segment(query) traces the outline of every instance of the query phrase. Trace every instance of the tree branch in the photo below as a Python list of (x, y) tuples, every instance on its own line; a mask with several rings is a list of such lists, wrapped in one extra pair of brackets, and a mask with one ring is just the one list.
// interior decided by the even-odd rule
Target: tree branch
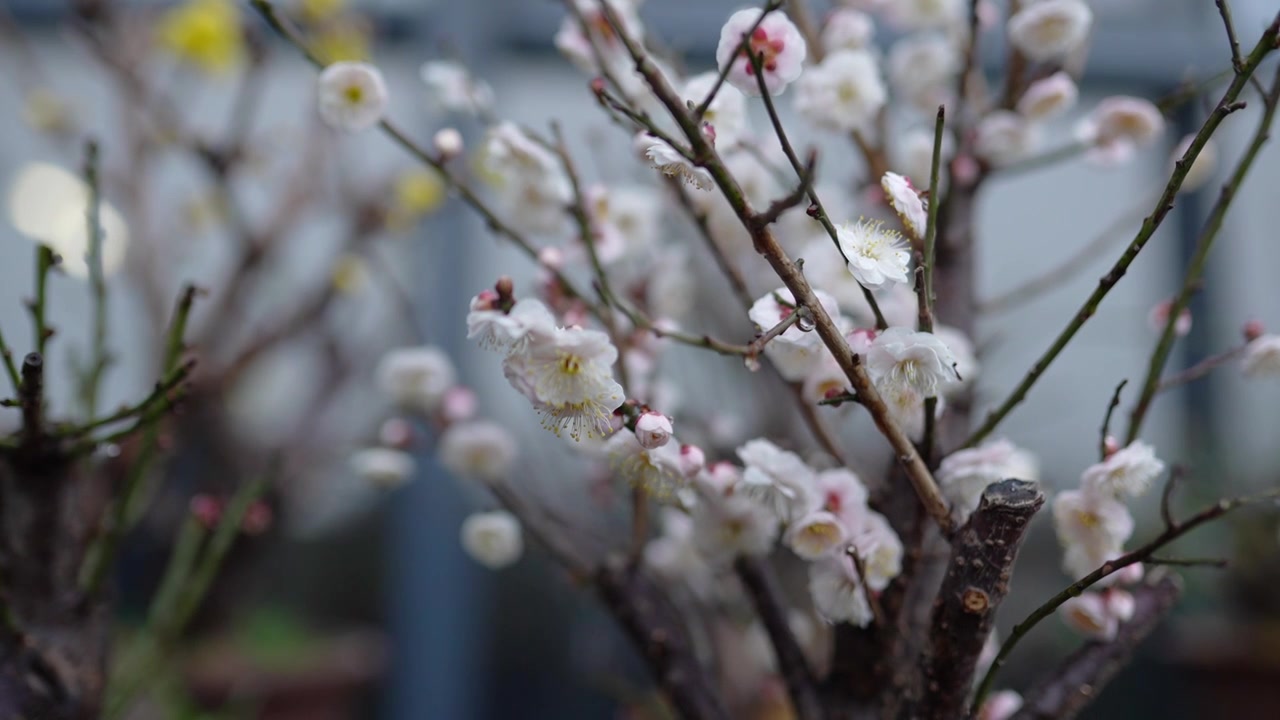
[(821, 720), (824, 715), (811, 668), (791, 629), (782, 593), (765, 560), (757, 557), (741, 556), (734, 562), (735, 571), (745, 587), (771, 641), (781, 674), (787, 686), (797, 720)]
[(1011, 479), (990, 485), (984, 493), (980, 505), (954, 539), (950, 564), (935, 601), (930, 628), (930, 646), (924, 658), (925, 685), (917, 717), (950, 720), (962, 716), (980, 654), (994, 624), (996, 610), (1008, 592), (1008, 582), (1023, 538), (1031, 519), (1044, 503), (1045, 497), (1035, 483)]
[(1025, 692), (1023, 707), (1013, 716), (1013, 720), (1066, 720), (1074, 717), (1086, 705), (1096, 699), (1099, 692), (1129, 662), (1136, 649), (1172, 609), (1181, 593), (1181, 583), (1176, 575), (1166, 574), (1152, 584), (1145, 584), (1132, 589), (1135, 603), (1134, 617), (1120, 625), (1115, 639), (1105, 642), (1089, 642), (1070, 655), (1043, 681)]

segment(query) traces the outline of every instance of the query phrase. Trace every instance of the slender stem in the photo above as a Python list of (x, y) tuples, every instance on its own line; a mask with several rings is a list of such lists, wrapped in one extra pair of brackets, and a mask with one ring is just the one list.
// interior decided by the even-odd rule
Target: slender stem
[(1239, 357), (1247, 348), (1249, 344), (1245, 343), (1222, 352), (1208, 357), (1183, 371), (1166, 377), (1161, 380), (1157, 388), (1157, 394), (1189, 383), (1206, 376), (1219, 367)]
[[(792, 146), (765, 82), (762, 56), (757, 54), (749, 54), (761, 92), (761, 96), (777, 138), (784, 153), (799, 178), (803, 180), (806, 175), (806, 165), (802, 162)], [(815, 190), (810, 183), (807, 194), (811, 204), (810, 213), (823, 227), (845, 263), (849, 261), (839, 240), (837, 230), (827, 214)], [(888, 325), (871, 291), (863, 286), (863, 294), (875, 317), (878, 329), (886, 329)]]
[(36, 256), (35, 283), (35, 297), (29, 307), (33, 320), (34, 342), (35, 352), (44, 355), (47, 341), (52, 332), (47, 325), (46, 309), (47, 293), (47, 279), (52, 268), (58, 264), (58, 257), (51, 248), (45, 245), (39, 245)]
[(107, 321), (107, 293), (102, 258), (103, 230), (100, 220), (101, 194), (99, 164), (99, 150), (96, 141), (91, 140), (86, 143), (83, 172), (88, 190), (87, 227), (88, 249), (87, 258), (93, 307), (91, 336), (92, 348), (89, 364), (81, 381), (81, 401), (84, 406), (87, 420), (92, 421), (96, 416), (100, 387), (103, 376), (112, 360), (106, 346), (108, 330)]
[(1114, 390), (1105, 412), (1103, 421), (1100, 428), (1099, 437), (1099, 456), (1100, 460), (1105, 460), (1107, 455), (1106, 441), (1109, 436), (1110, 423), (1114, 412), (1120, 403), (1121, 393), (1128, 382), (1127, 378), (1121, 380)]
[(1181, 159), (1177, 163), (1153, 213), (1147, 217), (1138, 233), (1109, 272), (1100, 279), (1097, 288), (1092, 292), (1072, 319), (1003, 402), (988, 414), (981, 426), (963, 443), (961, 447), (973, 447), (994, 431), (1008, 414), (1024, 400), (1026, 395), (1080, 329), (1096, 312), (1103, 299), (1120, 280), (1171, 210), (1183, 181), (1204, 146), (1228, 114), (1239, 108), (1236, 101), (1251, 75), (1273, 49), (1280, 30), (1280, 15), (1267, 29), (1195, 137)]
[(1280, 101), (1280, 69), (1278, 67), (1270, 90), (1264, 98), (1265, 109), (1250, 144), (1238, 163), (1230, 179), (1225, 183), (1200, 235), (1196, 248), (1187, 268), (1181, 289), (1171, 304), (1161, 336), (1151, 354), (1147, 374), (1138, 400), (1131, 412), (1126, 441), (1133, 442), (1140, 433), (1142, 425), (1161, 384), (1161, 377), (1177, 338), (1176, 325), (1179, 316), (1189, 305), (1193, 294), (1200, 285), (1210, 253), (1219, 235), (1227, 213), (1249, 171), (1269, 137), (1270, 130)]
[(928, 326), (919, 328), (927, 332), (932, 332), (932, 306), (936, 299), (933, 287), (933, 277), (935, 262), (939, 201), (939, 178), (941, 162), (941, 153), (945, 121), (945, 106), (939, 106), (936, 117), (934, 140), (932, 154), (928, 200), (927, 225), (923, 242), (924, 298), (928, 310)]
[(9, 378), (14, 394), (19, 395), (21, 391), (21, 380), (14, 358), (12, 350), (5, 341), (2, 330), (0, 330), (0, 357), (2, 357), (6, 372)]
[(1010, 653), (1018, 644), (1038, 623), (1052, 614), (1069, 599), (1077, 597), (1090, 587), (1104, 578), (1128, 566), (1148, 560), (1159, 550), (1199, 526), (1244, 506), (1266, 502), (1274, 502), (1280, 498), (1280, 488), (1262, 494), (1221, 500), (1183, 521), (1168, 525), (1164, 531), (1147, 543), (1134, 550), (1108, 562), (1056, 594), (1015, 626), (1001, 647), (978, 687), (972, 706), (975, 713), (981, 706), (983, 700), (991, 688), (998, 673)]
[(1233, 68), (1239, 69), (1242, 64), (1241, 50), (1230, 8), (1227, 0), (1214, 0), (1224, 25), (1225, 31), (1229, 42), (1232, 58), (1232, 64)]

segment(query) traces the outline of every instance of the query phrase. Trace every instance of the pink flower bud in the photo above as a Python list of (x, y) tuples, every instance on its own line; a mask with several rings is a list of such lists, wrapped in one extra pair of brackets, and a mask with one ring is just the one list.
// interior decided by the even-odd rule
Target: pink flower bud
[(1243, 327), (1243, 336), (1246, 341), (1252, 342), (1266, 333), (1266, 329), (1262, 322), (1255, 319), (1246, 322)]
[(1135, 609), (1135, 601), (1133, 595), (1126, 590), (1115, 588), (1110, 588), (1103, 592), (1108, 612), (1120, 622), (1126, 622), (1133, 617)]
[(1142, 563), (1135, 563), (1119, 570), (1114, 575), (1115, 580), (1113, 584), (1120, 585), (1130, 585), (1138, 583), (1143, 579), (1144, 573), (1144, 568)]
[(241, 521), (241, 531), (248, 535), (260, 535), (269, 529), (273, 520), (273, 512), (269, 505), (261, 500), (251, 505), (247, 510)]
[(635, 429), (635, 435), (641, 446), (646, 449), (655, 449), (664, 446), (670, 440), (673, 429), (670, 419), (659, 413), (649, 411), (642, 414), (636, 422)]
[(564, 256), (563, 252), (560, 248), (548, 246), (541, 249), (538, 253), (537, 259), (540, 264), (548, 268), (559, 270), (563, 265), (564, 261)]
[(397, 449), (405, 449), (412, 445), (414, 434), (412, 424), (403, 418), (388, 418), (383, 422), (379, 430), (379, 440), (382, 445)]
[(706, 462), (705, 454), (702, 449), (694, 445), (684, 444), (680, 450), (680, 467), (682, 471), (686, 476), (691, 478), (695, 476), (704, 469)]
[(441, 162), (447, 162), (461, 155), (464, 149), (464, 142), (462, 136), (458, 130), (448, 126), (436, 132), (433, 138), (433, 142)]
[(462, 422), (473, 418), (476, 414), (478, 402), (475, 393), (470, 388), (463, 386), (455, 386), (445, 393), (442, 403), (442, 414), (445, 420), (450, 423)]
[(217, 526), (222, 512), (222, 502), (210, 495), (200, 494), (191, 498), (189, 505), (190, 512), (203, 527), (210, 530)]
[(1109, 457), (1120, 450), (1119, 441), (1113, 436), (1108, 435), (1104, 440), (1104, 453), (1106, 457)]
[[(1162, 331), (1168, 320), (1169, 313), (1172, 307), (1172, 300), (1165, 300), (1155, 305), (1150, 312), (1148, 319), (1149, 324), (1154, 330)], [(1192, 324), (1192, 318), (1189, 308), (1184, 308), (1180, 313), (1174, 325), (1175, 334), (1179, 337), (1185, 336), (1190, 331)]]
[(1022, 707), (1023, 699), (1017, 692), (1006, 690), (994, 693), (984, 702), (977, 715), (978, 720), (1006, 720), (1011, 717)]

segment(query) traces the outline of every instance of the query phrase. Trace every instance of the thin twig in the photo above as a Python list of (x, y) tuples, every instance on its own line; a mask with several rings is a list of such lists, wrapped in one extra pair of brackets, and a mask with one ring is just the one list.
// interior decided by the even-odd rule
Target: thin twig
[(1221, 16), (1230, 47), (1232, 60), (1232, 67), (1238, 71), (1242, 66), (1243, 61), (1242, 59), (1240, 46), (1231, 12), (1227, 0), (1215, 0), (1215, 3)]
[(1120, 403), (1121, 394), (1128, 381), (1127, 377), (1120, 381), (1115, 388), (1107, 407), (1099, 433), (1099, 456), (1100, 460), (1105, 460), (1107, 455), (1107, 439), (1109, 436), (1109, 428), (1113, 413)]
[(735, 561), (734, 567), (771, 641), (780, 670), (788, 690), (796, 718), (800, 720), (820, 720), (825, 716), (818, 692), (816, 680), (804, 653), (791, 629), (783, 593), (764, 558), (742, 556)]
[(1225, 558), (1169, 558), (1152, 556), (1145, 561), (1145, 565), (1160, 565), (1186, 567), (1208, 567), (1222, 569), (1228, 567), (1230, 561)]
[(1161, 518), (1164, 523), (1165, 527), (1172, 527), (1175, 523), (1172, 511), (1172, 501), (1174, 492), (1178, 484), (1183, 478), (1185, 474), (1185, 467), (1181, 465), (1174, 465), (1170, 471), (1162, 492), (1160, 507)]
[(1189, 383), (1206, 376), (1219, 367), (1239, 357), (1247, 348), (1249, 344), (1245, 343), (1222, 352), (1208, 357), (1183, 371), (1166, 377), (1160, 381), (1156, 391), (1157, 394)]
[(1189, 261), (1181, 289), (1169, 307), (1168, 316), (1160, 338), (1152, 352), (1142, 391), (1131, 413), (1125, 442), (1133, 442), (1140, 433), (1142, 425), (1161, 384), (1161, 377), (1177, 337), (1176, 328), (1178, 318), (1189, 305), (1193, 294), (1200, 285), (1212, 249), (1224, 223), (1226, 215), (1260, 151), (1267, 141), (1280, 99), (1280, 68), (1276, 69), (1270, 90), (1264, 98), (1264, 111), (1251, 141), (1229, 180), (1223, 185), (1219, 197), (1205, 222), (1192, 257)]
[(92, 421), (96, 417), (101, 381), (112, 360), (106, 345), (108, 332), (107, 295), (102, 256), (103, 230), (100, 219), (101, 192), (97, 141), (90, 140), (86, 143), (83, 173), (88, 191), (88, 205), (86, 215), (88, 246), (87, 260), (93, 308), (91, 332), (91, 350), (89, 365), (81, 379), (81, 400), (84, 406), (87, 420)]
[(962, 448), (975, 446), (992, 433), (1009, 413), (1022, 402), (1026, 395), (1079, 330), (1096, 312), (1102, 300), (1120, 280), (1171, 210), (1183, 181), (1204, 146), (1225, 118), (1236, 106), (1236, 101), (1251, 75), (1275, 46), (1276, 39), (1280, 32), (1280, 17), (1278, 15), (1262, 36), (1244, 64), (1181, 158), (1177, 163), (1154, 211), (1147, 217), (1138, 233), (1109, 272), (1100, 279), (1097, 287), (1086, 300), (1072, 319), (1003, 402), (988, 414), (981, 426), (963, 443)]

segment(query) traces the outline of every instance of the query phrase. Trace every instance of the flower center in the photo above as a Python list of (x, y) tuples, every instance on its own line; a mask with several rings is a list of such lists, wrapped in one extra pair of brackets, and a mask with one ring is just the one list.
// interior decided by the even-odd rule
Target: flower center
[(343, 89), (343, 96), (349, 105), (357, 105), (361, 104), (365, 96), (364, 89), (359, 85), (352, 84)]
[[(777, 56), (783, 51), (785, 44), (783, 40), (777, 39), (770, 39), (767, 32), (764, 28), (757, 28), (752, 34), (746, 50), (753, 56), (760, 57), (763, 69), (767, 72), (775, 72), (777, 68)], [(754, 75), (754, 63), (749, 57), (746, 69), (748, 75)]]
[(565, 353), (560, 356), (558, 363), (558, 368), (561, 374), (572, 376), (579, 374), (582, 370), (582, 359), (572, 354)]

